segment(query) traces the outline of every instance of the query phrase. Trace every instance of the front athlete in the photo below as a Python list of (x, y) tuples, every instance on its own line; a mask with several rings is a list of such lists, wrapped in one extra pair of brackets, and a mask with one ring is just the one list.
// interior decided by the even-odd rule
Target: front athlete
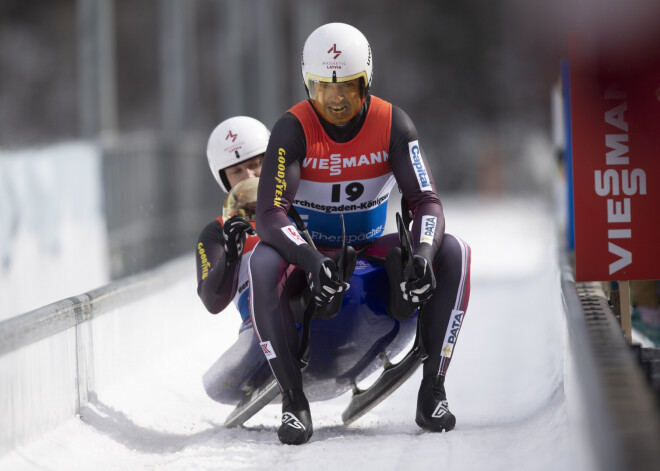
[[(469, 299), (469, 248), (462, 240), (444, 232), (444, 212), (414, 124), (402, 110), (370, 93), (373, 60), (367, 39), (356, 29), (346, 24), (332, 23), (320, 27), (309, 36), (303, 49), (302, 72), (309, 99), (294, 106), (275, 124), (266, 152), (259, 185), (256, 221), (256, 229), (261, 240), (250, 257), (251, 309), (255, 333), (262, 345), (282, 394), (282, 424), (277, 432), (281, 443), (300, 444), (308, 442), (313, 430), (309, 404), (303, 391), (302, 374), (297, 360), (299, 339), (295, 319), (288, 307), (288, 298), (310, 285), (317, 306), (325, 306), (350, 286), (339, 279), (332, 257), (342, 239), (340, 213), (344, 216), (347, 240), (351, 246), (381, 257), (398, 249), (398, 234), (384, 234), (388, 198), (394, 184), (398, 185), (412, 214), (412, 237), (415, 274), (394, 293), (413, 306), (423, 306), (423, 341), (428, 354), (418, 397), (416, 420), (419, 426), (432, 431), (452, 430), (456, 419), (448, 409), (444, 380)], [(286, 215), (293, 205), (305, 222), (316, 248), (305, 242)], [(392, 316), (411, 315), (407, 313), (389, 312)]]

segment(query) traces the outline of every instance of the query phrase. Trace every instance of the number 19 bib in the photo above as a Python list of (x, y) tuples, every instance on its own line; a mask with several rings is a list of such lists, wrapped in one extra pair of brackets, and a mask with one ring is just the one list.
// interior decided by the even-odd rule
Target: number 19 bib
[(306, 138), (307, 154), (301, 164), (300, 183), (293, 203), (304, 221), (313, 240), (319, 244), (334, 246), (341, 245), (341, 230), (340, 213), (344, 214), (347, 242), (351, 245), (359, 245), (381, 236), (385, 226), (389, 195), (395, 183), (388, 158), (392, 110), (390, 104), (372, 95), (363, 127), (355, 138), (345, 143), (333, 142), (324, 130), (309, 101), (299, 103), (289, 110), (302, 124)]

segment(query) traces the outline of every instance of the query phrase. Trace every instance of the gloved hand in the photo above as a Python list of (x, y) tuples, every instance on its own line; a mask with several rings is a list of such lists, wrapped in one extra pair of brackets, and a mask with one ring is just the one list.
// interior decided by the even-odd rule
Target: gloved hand
[(331, 302), (335, 295), (348, 289), (350, 285), (348, 283), (339, 281), (338, 271), (334, 261), (326, 256), (315, 260), (307, 274), (307, 280), (311, 290), (315, 304), (318, 306), (326, 305)]
[(223, 232), (225, 243), (226, 258), (227, 262), (234, 262), (242, 253), (246, 234), (256, 235), (255, 230), (247, 220), (239, 216), (233, 216), (223, 224)]
[(413, 255), (413, 265), (416, 277), (408, 281), (401, 282), (400, 286), (403, 293), (403, 298), (414, 303), (423, 303), (429, 300), (433, 294), (436, 286), (436, 280), (432, 268), (428, 263), (425, 258), (419, 255)]

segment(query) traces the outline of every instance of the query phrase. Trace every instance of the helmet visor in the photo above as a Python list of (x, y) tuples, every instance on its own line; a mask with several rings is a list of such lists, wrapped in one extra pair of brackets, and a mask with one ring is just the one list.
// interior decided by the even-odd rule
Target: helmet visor
[(365, 73), (360, 73), (355, 76), (342, 78), (336, 78), (332, 81), (328, 81), (328, 79), (320, 80), (316, 77), (308, 78), (307, 83), (310, 98), (316, 109), (323, 118), (330, 123), (336, 125), (344, 124), (351, 120), (357, 113), (365, 100), (364, 81)]

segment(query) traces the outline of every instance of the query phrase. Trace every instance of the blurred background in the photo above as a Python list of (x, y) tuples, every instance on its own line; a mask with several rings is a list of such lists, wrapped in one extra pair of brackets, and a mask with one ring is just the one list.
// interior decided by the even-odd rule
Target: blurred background
[[(220, 214), (224, 196), (209, 171), (205, 156), (206, 140), (217, 123), (235, 114), (255, 116), (269, 127), (293, 104), (306, 98), (298, 63), (305, 38), (319, 25), (333, 21), (348, 22), (362, 31), (371, 43), (374, 59), (373, 93), (403, 108), (417, 124), (440, 194), (468, 194), (486, 198), (533, 194), (550, 198), (557, 162), (552, 140), (551, 91), (559, 79), (561, 60), (568, 56), (568, 32), (573, 29), (602, 31), (637, 4), (636, 11), (653, 12), (636, 18), (657, 26), (653, 1), (592, 1), (466, 0), (458, 2), (427, 0), (312, 1), (306, 0), (34, 0), (3, 0), (0, 4), (0, 239), (4, 304), (17, 286), (32, 286), (33, 293), (48, 292), (54, 281), (37, 277), (42, 259), (69, 251), (79, 264), (65, 270), (88, 274), (87, 283), (95, 285), (147, 269), (169, 259), (194, 250), (198, 234), (207, 222)], [(15, 311), (46, 299), (32, 296), (30, 302), (12, 306)], [(20, 234), (25, 234), (31, 243), (18, 244)], [(68, 276), (60, 270), (48, 276)]]

